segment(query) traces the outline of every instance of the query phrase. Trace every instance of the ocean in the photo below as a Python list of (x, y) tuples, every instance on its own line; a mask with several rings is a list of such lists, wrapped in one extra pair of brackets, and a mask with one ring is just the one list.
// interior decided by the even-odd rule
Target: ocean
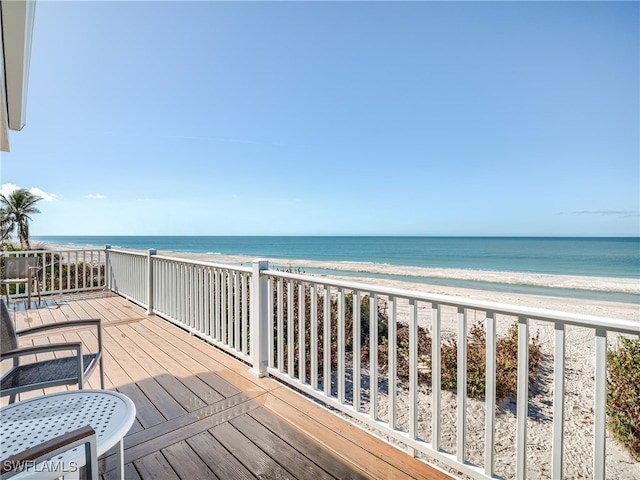
[(206, 253), (213, 255), (237, 255), (257, 257), (398, 265), (407, 266), (522, 272), (601, 277), (640, 278), (640, 237), (601, 238), (597, 237), (461, 237), (355, 236), (35, 236), (32, 240), (64, 245), (82, 245), (122, 247), (145, 250), (150, 248), (180, 252)]
[[(640, 279), (640, 238), (618, 237), (614, 238), (586, 237), (380, 237), (368, 236), (80, 236), (34, 236), (32, 240), (62, 245), (103, 247), (108, 244), (114, 248), (155, 249), (162, 251), (201, 253), (211, 255), (213, 262), (217, 255), (236, 255), (257, 258), (270, 258), (370, 264), (534, 273), (579, 276)], [(610, 301), (640, 304), (640, 294), (521, 285), (471, 280), (379, 274), (341, 270), (328, 270), (307, 268), (306, 273), (333, 274), (348, 276), (388, 278), (404, 281), (454, 287), (504, 292)]]

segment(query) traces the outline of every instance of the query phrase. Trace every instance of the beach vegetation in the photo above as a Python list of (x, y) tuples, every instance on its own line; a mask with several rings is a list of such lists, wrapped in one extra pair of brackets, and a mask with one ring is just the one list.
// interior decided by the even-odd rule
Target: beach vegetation
[[(44, 291), (55, 291), (81, 288), (87, 285), (101, 286), (105, 285), (105, 263), (93, 263), (80, 261), (74, 262), (63, 259), (60, 253), (44, 252), (38, 257), (40, 266), (37, 275)], [(10, 295), (25, 293), (26, 284), (3, 285), (2, 289), (8, 288)], [(2, 247), (8, 252), (19, 252), (28, 250), (15, 243), (8, 242)], [(4, 269), (4, 256), (0, 260), (0, 269)], [(47, 250), (43, 246), (38, 246), (38, 250)], [(3, 289), (0, 294), (5, 294)], [(33, 284), (32, 288), (37, 287)]]
[(619, 440), (628, 450), (635, 460), (640, 461), (640, 338), (631, 339), (623, 336), (620, 340), (620, 346), (616, 349), (610, 349), (608, 353), (607, 409), (610, 428), (615, 438)]
[(31, 250), (29, 239), (29, 222), (32, 220), (30, 215), (41, 212), (35, 205), (42, 199), (25, 189), (17, 189), (12, 192), (7, 194), (0, 194), (0, 239), (4, 244), (15, 231), (17, 233), (21, 248)]
[(2, 248), (4, 251), (13, 252), (18, 252), (23, 250), (17, 242), (6, 241), (2, 243)]
[[(300, 315), (304, 307), (305, 372), (311, 372), (311, 335), (310, 322), (312, 311), (310, 286), (296, 281), (282, 281), (283, 312), (278, 312), (278, 284), (274, 287), (273, 297), (274, 339), (278, 341), (277, 315), (282, 315), (284, 353), (288, 350), (289, 337), (293, 340), (293, 365), (289, 368), (289, 357), (286, 352), (282, 360), (286, 370), (293, 372), (299, 368), (300, 355), (299, 344)], [(360, 299), (360, 359), (363, 365), (368, 364), (370, 357), (370, 321), (377, 321), (377, 336), (378, 369), (385, 370), (389, 362), (389, 318), (386, 301), (378, 296), (374, 311), (377, 318), (371, 319), (371, 298), (368, 294), (357, 297), (351, 292), (343, 294), (344, 324), (344, 343), (346, 355), (353, 357), (354, 334), (354, 307), (355, 297)], [(496, 339), (496, 398), (500, 399), (517, 395), (518, 334), (517, 322), (513, 322), (505, 335)], [(479, 322), (471, 326), (467, 339), (467, 394), (472, 398), (483, 398), (485, 394), (486, 374), (486, 331)], [(457, 387), (457, 338), (448, 338), (441, 343), (441, 385), (443, 389), (455, 391)], [(430, 385), (432, 376), (431, 360), (432, 338), (427, 327), (417, 326), (417, 350), (415, 354), (418, 364), (418, 374), (419, 382)], [(410, 332), (408, 324), (398, 322), (396, 328), (397, 335), (396, 356), (397, 377), (404, 382), (409, 380), (410, 351), (409, 342)], [(329, 338), (329, 357), (332, 371), (338, 365), (338, 338), (342, 333), (338, 331), (339, 297), (333, 294), (330, 299)], [(324, 327), (325, 292), (317, 293), (317, 329), (316, 333), (317, 343), (313, 346), (317, 352), (319, 375), (324, 371)], [(539, 334), (529, 340), (529, 382), (531, 390), (538, 377), (538, 367), (542, 358)], [(287, 300), (291, 287), (295, 301), (289, 307)], [(289, 324), (294, 331), (289, 335)]]
[(100, 286), (105, 284), (105, 264), (92, 264), (88, 262), (66, 263), (60, 262), (56, 259), (51, 263), (46, 263), (40, 274), (43, 282), (47, 290), (51, 291), (81, 288), (86, 285), (93, 285)]
[[(517, 322), (513, 322), (506, 335), (496, 338), (496, 400), (517, 395), (518, 335)], [(486, 330), (477, 322), (470, 329), (467, 339), (467, 395), (472, 398), (484, 398), (486, 381)], [(441, 347), (441, 387), (446, 390), (456, 391), (457, 387), (457, 338), (450, 338), (443, 341)], [(418, 369), (419, 381), (430, 384), (432, 377), (431, 347), (432, 341), (427, 329), (418, 326), (418, 362), (427, 368)], [(409, 379), (409, 326), (399, 324), (398, 329), (397, 364), (399, 378)], [(541, 348), (538, 333), (529, 340), (529, 376), (530, 390), (538, 376), (538, 366), (542, 358)], [(384, 337), (380, 350), (380, 359), (386, 363), (388, 359), (388, 340)]]

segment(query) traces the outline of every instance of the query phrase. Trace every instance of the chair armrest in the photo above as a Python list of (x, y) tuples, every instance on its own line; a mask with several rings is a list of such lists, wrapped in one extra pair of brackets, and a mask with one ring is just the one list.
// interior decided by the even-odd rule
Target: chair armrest
[(88, 425), (75, 430), (53, 438), (33, 447), (29, 448), (22, 452), (11, 456), (5, 459), (0, 462), (0, 474), (4, 478), (8, 478), (25, 470), (42, 461), (50, 460), (58, 454), (76, 447), (83, 444), (90, 443), (95, 450), (95, 439), (96, 431)]
[(74, 320), (62, 322), (55, 323), (33, 327), (16, 332), (16, 336), (23, 336), (41, 332), (43, 331), (83, 326), (92, 325), (97, 326), (100, 330), (101, 324), (101, 319), (88, 319), (86, 320)]
[(28, 355), (53, 352), (53, 351), (74, 350), (76, 351), (76, 355), (82, 355), (82, 342), (77, 342), (55, 343), (51, 344), (27, 346), (1, 352), (0, 355), (0, 360), (3, 360), (11, 358), (16, 358)]

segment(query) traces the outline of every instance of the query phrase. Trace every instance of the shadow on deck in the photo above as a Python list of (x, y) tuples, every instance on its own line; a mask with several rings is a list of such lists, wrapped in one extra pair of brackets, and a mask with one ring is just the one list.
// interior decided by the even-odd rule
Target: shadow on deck
[[(291, 478), (395, 478), (444, 479), (448, 476), (360, 429), (271, 378), (259, 378), (249, 372), (248, 366), (158, 317), (146, 315), (143, 309), (120, 297), (101, 292), (83, 295), (67, 295), (49, 300), (38, 309), (11, 311), (18, 330), (45, 323), (82, 318), (101, 318), (103, 322), (103, 340), (105, 351), (105, 387), (125, 394), (133, 400), (137, 409), (136, 422), (125, 438), (125, 475), (126, 479)], [(98, 344), (92, 329), (81, 329), (68, 334), (34, 337), (34, 343), (80, 340), (91, 350)], [(100, 471), (105, 478), (114, 478), (115, 454), (107, 454), (100, 459)], [(22, 395), (22, 399), (65, 389), (61, 387)], [(99, 388), (98, 373), (88, 379), (87, 388)]]

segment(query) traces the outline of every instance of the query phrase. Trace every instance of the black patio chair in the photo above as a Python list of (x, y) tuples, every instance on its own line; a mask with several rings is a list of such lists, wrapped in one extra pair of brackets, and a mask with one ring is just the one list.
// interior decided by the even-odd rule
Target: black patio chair
[[(68, 321), (34, 327), (17, 332), (14, 325), (4, 300), (0, 298), (1, 336), (0, 361), (13, 360), (13, 366), (0, 378), (0, 397), (10, 396), (9, 402), (14, 403), (16, 394), (23, 392), (61, 385), (70, 385), (77, 384), (81, 390), (84, 386), (84, 381), (94, 370), (99, 364), (101, 388), (104, 389), (104, 377), (101, 320), (97, 319)], [(28, 335), (39, 334), (49, 331), (93, 325), (97, 330), (98, 347), (96, 352), (83, 353), (82, 342), (71, 342), (24, 346), (19, 347), (19, 339)], [(74, 355), (69, 355), (49, 360), (26, 362), (23, 357), (32, 356), (38, 354), (65, 351), (72, 351)]]

